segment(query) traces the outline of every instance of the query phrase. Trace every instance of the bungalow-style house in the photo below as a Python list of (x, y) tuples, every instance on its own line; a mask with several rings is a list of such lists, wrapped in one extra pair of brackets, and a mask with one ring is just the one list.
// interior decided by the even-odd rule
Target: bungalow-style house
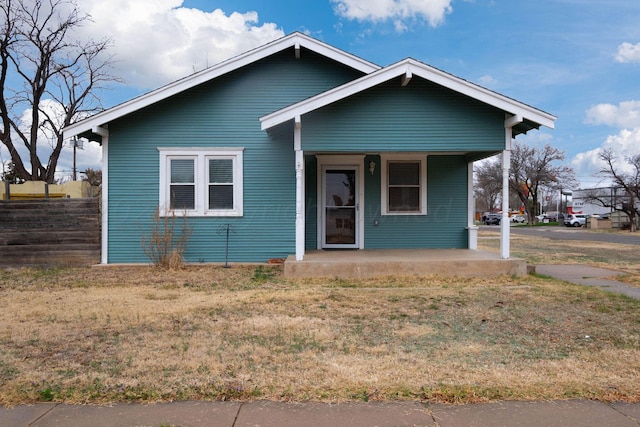
[[(223, 262), (227, 256), (226, 231), (229, 226), (228, 259), (232, 262), (258, 262), (287, 257), (292, 267), (322, 253), (344, 260), (357, 252), (366, 257), (430, 250), (436, 258), (451, 248), (468, 254), (477, 248), (477, 229), (473, 221), (472, 162), (502, 152), (507, 170), (511, 138), (541, 126), (554, 127), (554, 116), (409, 58), (383, 68), (300, 33), (292, 34), (80, 121), (64, 129), (65, 137), (84, 136), (103, 144), (103, 210), (102, 263), (148, 263), (140, 242), (153, 226), (154, 211), (186, 217), (192, 233), (185, 256), (187, 262)], [(502, 229), (502, 259), (509, 259), (508, 224), (505, 219)]]

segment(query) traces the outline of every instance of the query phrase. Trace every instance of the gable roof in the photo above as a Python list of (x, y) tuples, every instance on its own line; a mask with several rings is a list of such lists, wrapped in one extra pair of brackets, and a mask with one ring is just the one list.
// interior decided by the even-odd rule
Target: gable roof
[(440, 70), (413, 59), (409, 58), (380, 69), (362, 77), (267, 115), (260, 118), (262, 130), (264, 130), (293, 119), (297, 121), (302, 115), (336, 102), (390, 80), (400, 77), (399, 84), (406, 86), (414, 75), (475, 99), (502, 110), (512, 115), (513, 131), (513, 136), (541, 126), (553, 128), (556, 117), (550, 114)]
[(301, 47), (305, 48), (367, 74), (382, 68), (377, 65), (298, 32), (289, 35), (230, 59), (184, 78), (168, 84), (160, 88), (132, 99), (109, 109), (103, 111), (66, 127), (63, 132), (65, 138), (88, 132), (98, 133), (101, 127), (114, 120), (158, 102), (201, 84), (287, 49), (294, 48), (297, 57)]

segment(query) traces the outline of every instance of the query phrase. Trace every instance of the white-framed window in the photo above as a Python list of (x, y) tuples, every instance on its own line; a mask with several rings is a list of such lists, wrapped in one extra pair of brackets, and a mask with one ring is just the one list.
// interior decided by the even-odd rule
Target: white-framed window
[(381, 154), (381, 204), (382, 215), (426, 215), (427, 211), (426, 196), (426, 154)]
[(160, 183), (159, 206), (161, 214), (173, 213), (177, 215), (198, 216), (243, 216), (243, 148), (162, 148), (158, 148), (160, 155)]

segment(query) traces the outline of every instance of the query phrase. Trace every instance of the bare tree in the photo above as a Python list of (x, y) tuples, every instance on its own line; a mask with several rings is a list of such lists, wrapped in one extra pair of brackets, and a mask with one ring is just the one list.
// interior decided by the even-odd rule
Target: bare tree
[(528, 222), (533, 223), (539, 209), (539, 195), (543, 189), (571, 188), (577, 184), (573, 170), (566, 165), (554, 163), (564, 161), (565, 157), (564, 152), (547, 144), (542, 148), (531, 147), (516, 141), (512, 148), (509, 184), (511, 190), (515, 192), (526, 209), (528, 214)]
[(626, 165), (620, 164), (623, 163), (619, 157), (615, 155), (611, 149), (602, 151), (599, 156), (605, 165), (599, 170), (598, 174), (613, 181), (613, 186), (607, 189), (595, 189), (588, 192), (585, 196), (585, 200), (624, 213), (628, 216), (630, 223), (630, 231), (633, 232), (637, 231), (638, 218), (640, 218), (640, 155), (637, 155), (625, 158)]
[[(519, 202), (524, 205), (528, 216), (528, 221), (531, 225), (539, 211), (539, 196), (543, 190), (565, 188), (570, 188), (576, 184), (573, 170), (565, 165), (554, 163), (564, 161), (564, 152), (547, 145), (542, 148), (531, 147), (516, 141), (512, 146), (509, 181), (510, 191), (516, 195)], [(494, 161), (490, 160), (476, 168), (476, 195), (483, 195), (494, 207), (501, 193), (502, 183), (502, 174), (501, 163), (499, 159)]]
[(482, 210), (491, 211), (497, 206), (501, 195), (502, 181), (502, 175), (501, 164), (499, 160), (489, 159), (480, 163), (476, 166), (474, 171), (475, 175), (475, 186), (474, 191), (478, 205)]
[(105, 53), (110, 44), (110, 40), (90, 41), (79, 41), (74, 39), (74, 31), (88, 21), (89, 16), (80, 12), (77, 5), (69, 0), (3, 0), (0, 4), (1, 21), (0, 28), (0, 114), (2, 125), (0, 132), (1, 141), (9, 151), (16, 175), (22, 180), (42, 180), (50, 183), (54, 181), (56, 169), (63, 145), (62, 128), (87, 115), (101, 109), (101, 104), (95, 93), (107, 83), (118, 80), (109, 74), (113, 59)]

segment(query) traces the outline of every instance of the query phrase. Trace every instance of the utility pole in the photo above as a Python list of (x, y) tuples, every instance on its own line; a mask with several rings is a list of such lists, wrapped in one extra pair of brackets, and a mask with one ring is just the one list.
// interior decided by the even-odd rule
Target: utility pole
[(78, 138), (74, 137), (72, 143), (73, 141), (73, 181), (76, 181), (77, 179), (77, 174), (76, 159), (77, 139)]

